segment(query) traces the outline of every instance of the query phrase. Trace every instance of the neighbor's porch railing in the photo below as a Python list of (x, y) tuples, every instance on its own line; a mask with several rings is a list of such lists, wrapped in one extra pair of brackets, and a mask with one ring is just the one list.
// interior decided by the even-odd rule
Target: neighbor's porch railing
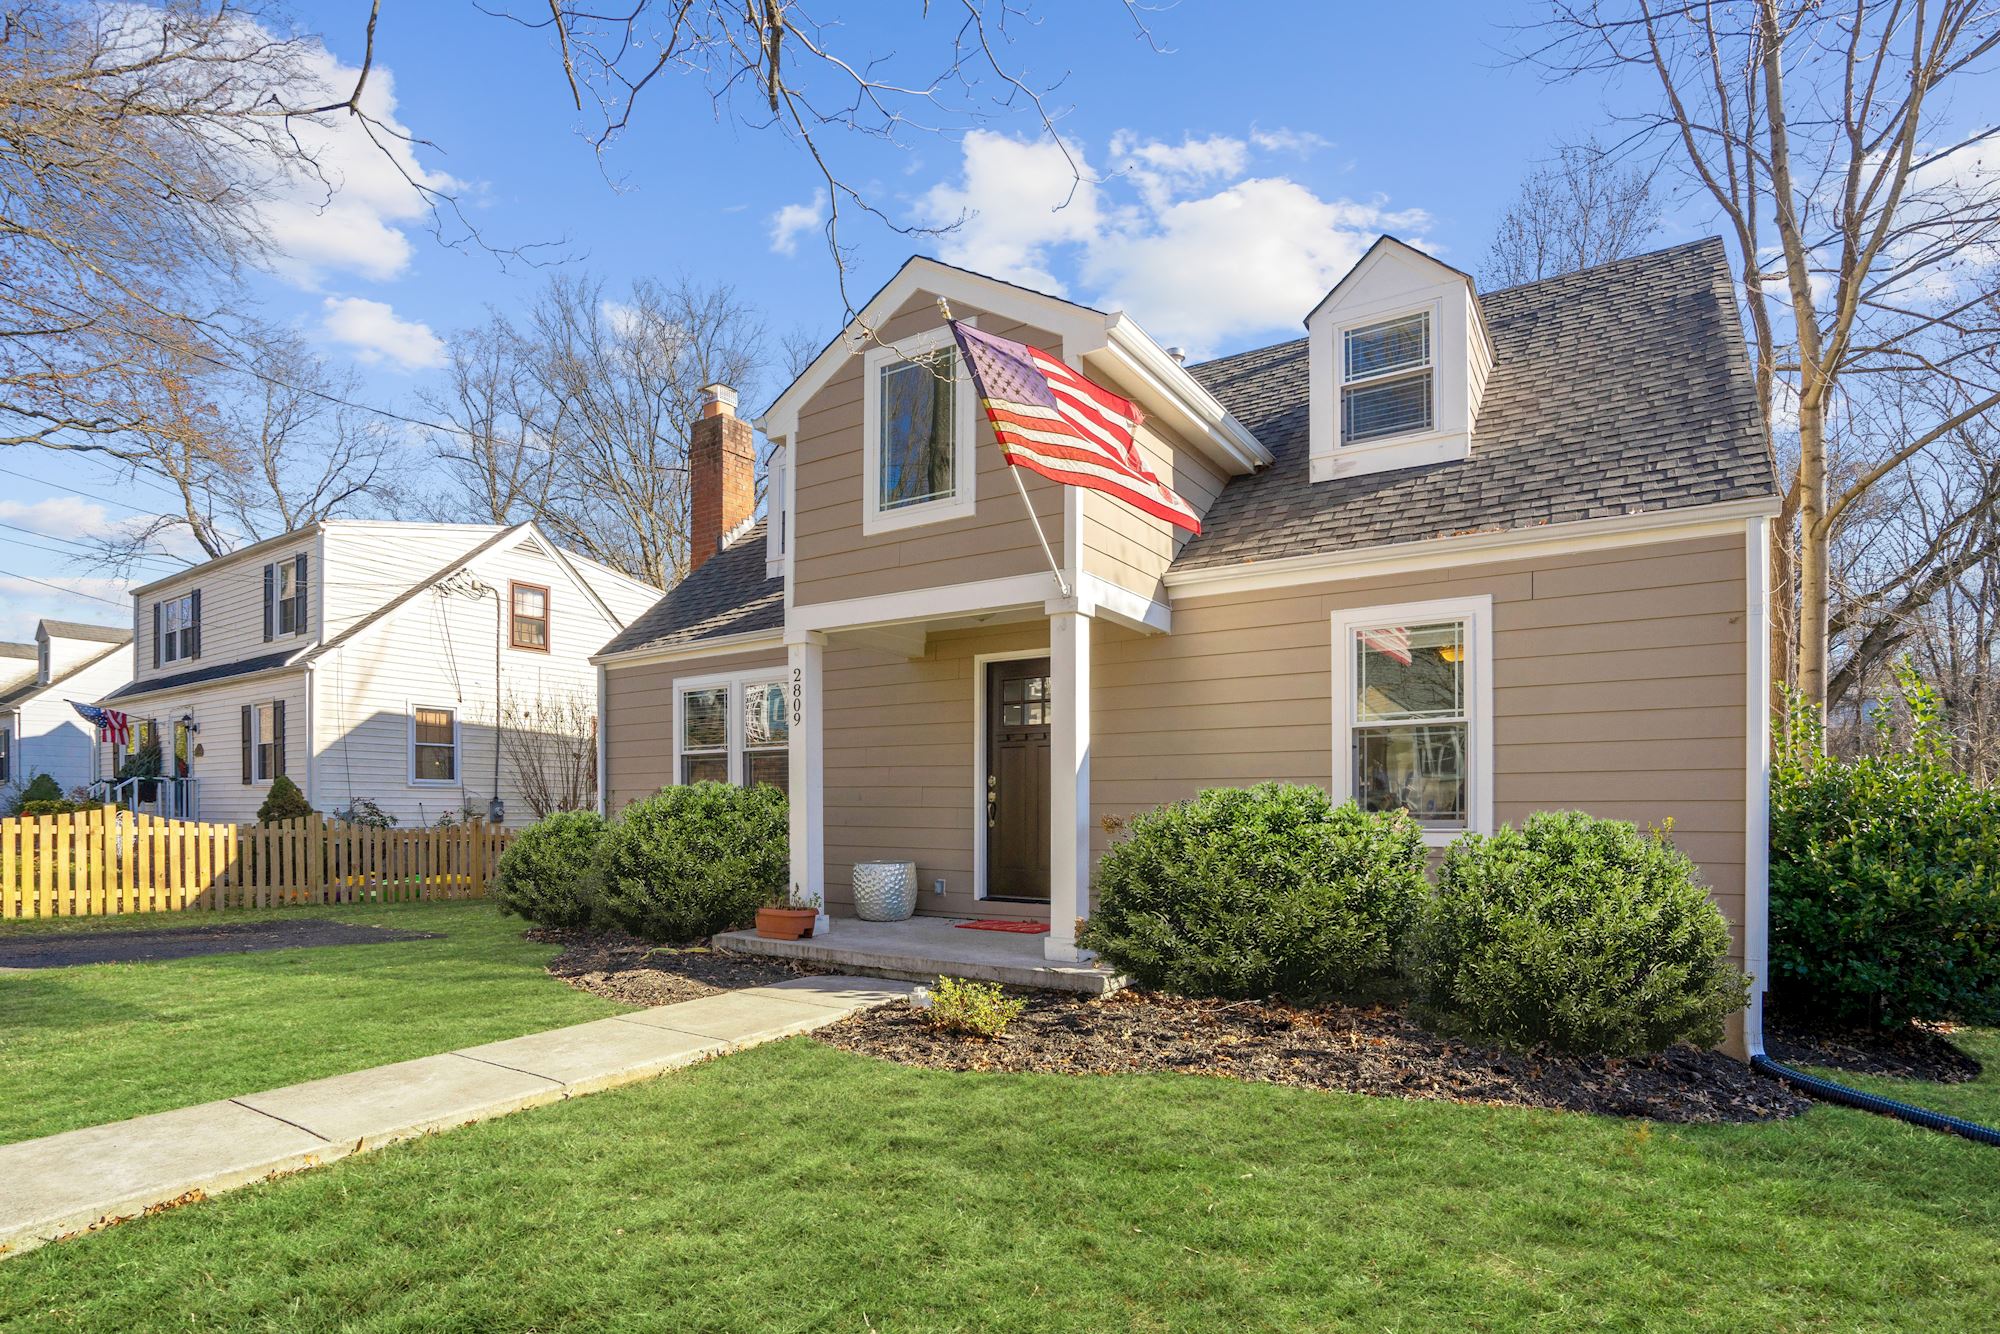
[(268, 826), (189, 823), (105, 807), (74, 814), (0, 820), (0, 919), (280, 906), (287, 904), (375, 903), (483, 897), (509, 835), (481, 824), (421, 829), (376, 829), (327, 821), (317, 814)]
[[(130, 811), (172, 819), (195, 820), (200, 819), (199, 780), (191, 777), (181, 778), (130, 778), (123, 780), (96, 780), (86, 788), (92, 799)], [(143, 793), (151, 789), (155, 794), (148, 800)]]

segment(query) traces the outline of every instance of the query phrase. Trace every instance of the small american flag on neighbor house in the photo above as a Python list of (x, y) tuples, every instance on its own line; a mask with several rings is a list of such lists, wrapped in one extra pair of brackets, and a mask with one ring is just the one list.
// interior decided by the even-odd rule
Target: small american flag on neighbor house
[(1194, 534), (1201, 531), (1200, 519), (1188, 504), (1145, 466), (1134, 441), (1141, 414), (1134, 403), (1101, 387), (1044, 351), (952, 321), (951, 326), (1003, 455), (1010, 465), (1025, 467), (1055, 482), (1098, 490)]
[(129, 716), (124, 713), (74, 701), (68, 701), (80, 716), (97, 727), (97, 739), (121, 746), (129, 745), (130, 735)]

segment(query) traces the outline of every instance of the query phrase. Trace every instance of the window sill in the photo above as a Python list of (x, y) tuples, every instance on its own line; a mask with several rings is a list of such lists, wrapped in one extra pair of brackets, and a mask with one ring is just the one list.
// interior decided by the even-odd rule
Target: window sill
[(974, 499), (968, 495), (945, 500), (931, 501), (887, 510), (863, 509), (863, 533), (870, 536), (971, 517), (977, 508)]
[(1310, 461), (1310, 481), (1319, 482), (1347, 476), (1357, 476), (1467, 459), (1471, 451), (1471, 432), (1431, 431), (1423, 433), (1386, 437), (1352, 445), (1337, 445), (1330, 454), (1314, 454)]
[(411, 787), (433, 789), (452, 789), (460, 786), (459, 780), (455, 779), (441, 780), (431, 780), (409, 779), (406, 785)]

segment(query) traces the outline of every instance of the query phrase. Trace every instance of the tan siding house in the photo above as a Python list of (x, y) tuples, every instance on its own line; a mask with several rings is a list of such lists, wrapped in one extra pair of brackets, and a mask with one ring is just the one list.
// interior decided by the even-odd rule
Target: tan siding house
[[(1305, 338), (1186, 367), (1128, 320), (926, 260), (911, 260), (766, 413), (771, 500), (764, 521), (724, 510), (686, 580), (599, 653), (609, 806), (697, 777), (782, 783), (791, 795), (794, 892), (824, 904), (837, 937), (856, 861), (914, 860), (922, 914), (1045, 921), (1047, 957), (1074, 960), (1095, 863), (1126, 818), (1213, 786), (1285, 780), (1418, 817), (1432, 846), (1561, 807), (1673, 830), (1735, 930), (1739, 962), (1763, 970), (1768, 523), (1777, 501), (1720, 243), (1702, 242), (1503, 292), (1479, 294), (1464, 275), (1386, 237), (1307, 316)], [(1139, 458), (1202, 517), (1194, 537), (1105, 493), (1058, 485), (1004, 463), (945, 331), (941, 302), (982, 331), (1036, 347), (1140, 406)], [(720, 439), (750, 439), (719, 388), (700, 427)], [(695, 505), (721, 503), (696, 454)]]

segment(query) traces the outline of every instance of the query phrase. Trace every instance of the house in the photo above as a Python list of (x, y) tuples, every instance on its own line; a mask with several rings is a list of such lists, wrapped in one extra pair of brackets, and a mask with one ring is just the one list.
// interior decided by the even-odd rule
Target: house
[(566, 753), (581, 747), (587, 781), (597, 708), (589, 654), (658, 599), (660, 590), (561, 548), (532, 522), (511, 526), (326, 520), (221, 556), (133, 591), (136, 668), (131, 681), (99, 700), (134, 719), (134, 745), (156, 736), (162, 752), (160, 798), (178, 813), (221, 823), (252, 820), (277, 776), (288, 775), (317, 809), (335, 815), (371, 801), (405, 827), (486, 812), (497, 797), (505, 824), (532, 821), (539, 786), (561, 779)]
[(43, 619), (38, 623), (33, 644), (0, 643), (0, 794), (24, 787), (36, 774), (49, 773), (65, 794), (92, 781), (93, 731), (71, 707), (69, 700), (87, 703), (126, 684), (132, 678), (131, 632), (126, 628)]
[[(1735, 930), (1737, 961), (1763, 974), (1769, 526), (1778, 498), (1722, 243), (1710, 239), (1503, 291), (1479, 293), (1467, 275), (1385, 236), (1304, 317), (1304, 337), (1192, 366), (1158, 346), (1129, 319), (921, 258), (909, 261), (773, 404), (759, 422), (771, 443), (768, 520), (748, 529), (751, 429), (718, 400), (690, 478), (705, 540), (690, 576), (598, 654), (607, 706), (603, 784), (611, 808), (664, 784), (711, 778), (789, 786), (793, 885), (841, 914), (857, 860), (915, 860), (923, 913), (1046, 921), (1046, 957), (1074, 960), (1094, 863), (1124, 818), (1212, 787), (1283, 779), (1418, 816), (1433, 847), (1554, 807), (1672, 828)], [(1194, 538), (1100, 493), (1007, 474), (943, 324), (938, 299), (981, 329), (1043, 349), (1141, 406), (1140, 448), (1150, 468), (1203, 516)], [(1051, 541), (1059, 586), (1014, 481)]]

